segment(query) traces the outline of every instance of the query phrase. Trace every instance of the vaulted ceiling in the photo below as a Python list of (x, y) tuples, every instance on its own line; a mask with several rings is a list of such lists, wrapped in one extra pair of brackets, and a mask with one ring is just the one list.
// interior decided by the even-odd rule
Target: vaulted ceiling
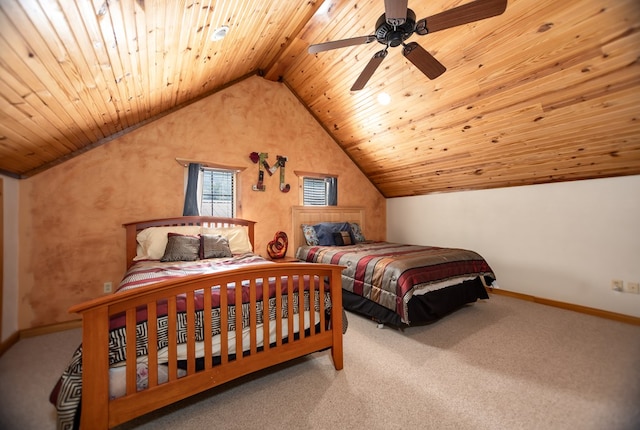
[[(430, 80), (401, 46), (392, 46), (361, 91), (350, 90), (375, 53), (386, 47), (376, 41), (310, 54), (308, 45), (375, 34), (377, 19), (385, 12), (385, 0), (180, 0), (1, 0), (0, 9), (0, 172), (18, 178), (29, 177), (158, 117), (255, 73), (287, 85), (386, 198), (454, 190), (479, 189), (623, 175), (640, 174), (640, 5), (637, 0), (509, 0), (504, 14), (423, 35), (412, 34), (404, 43), (416, 42), (447, 68), (445, 73)], [(466, 4), (469, 0), (408, 0), (417, 20)], [(224, 40), (212, 41), (211, 36), (224, 25), (229, 29)], [(381, 92), (391, 97), (387, 105), (378, 102)], [(437, 25), (436, 17), (426, 20), (426, 26)], [(483, 5), (496, 4), (496, 0), (481, 0)], [(391, 0), (388, 8), (404, 2)]]

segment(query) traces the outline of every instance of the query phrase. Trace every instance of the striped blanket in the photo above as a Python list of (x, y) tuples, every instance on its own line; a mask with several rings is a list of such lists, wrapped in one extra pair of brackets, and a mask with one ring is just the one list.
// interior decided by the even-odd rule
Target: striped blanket
[(399, 244), (386, 242), (370, 241), (347, 246), (304, 246), (297, 249), (296, 257), (307, 262), (339, 264), (347, 267), (342, 273), (342, 285), (343, 289), (368, 299), (397, 313), (405, 324), (409, 324), (407, 304), (413, 296), (425, 294), (480, 277), (495, 277), (489, 265), (479, 254), (470, 250)]
[(139, 261), (129, 269), (120, 283), (116, 291), (118, 292), (125, 291), (150, 284), (195, 274), (214, 273), (249, 265), (270, 263), (269, 261), (259, 255), (251, 253), (237, 255), (233, 257), (201, 260), (191, 262), (179, 261), (167, 263), (156, 260), (143, 260)]

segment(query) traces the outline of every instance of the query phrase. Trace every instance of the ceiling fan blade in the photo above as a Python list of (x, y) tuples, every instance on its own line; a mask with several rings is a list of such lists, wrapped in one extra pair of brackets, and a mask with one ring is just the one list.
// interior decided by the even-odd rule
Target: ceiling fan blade
[(382, 61), (387, 55), (387, 49), (378, 52), (373, 56), (360, 75), (350, 90), (355, 91), (361, 90), (363, 88), (379, 66)]
[(407, 16), (408, 0), (385, 0), (385, 12), (386, 22), (390, 25), (395, 26), (399, 26), (405, 23)]
[[(418, 21), (416, 32), (422, 35), (473, 22), (500, 15), (506, 10), (507, 0), (477, 0), (472, 2), (456, 7)], [(424, 25), (423, 21), (426, 21), (426, 31)]]
[(446, 68), (434, 57), (427, 51), (414, 41), (405, 45), (403, 51), (404, 56), (410, 61), (430, 79), (434, 79), (436, 78), (446, 71)]
[(369, 43), (375, 41), (376, 39), (375, 35), (370, 35), (366, 36), (361, 36), (352, 38), (309, 45), (308, 50), (309, 53), (312, 54), (329, 50)]

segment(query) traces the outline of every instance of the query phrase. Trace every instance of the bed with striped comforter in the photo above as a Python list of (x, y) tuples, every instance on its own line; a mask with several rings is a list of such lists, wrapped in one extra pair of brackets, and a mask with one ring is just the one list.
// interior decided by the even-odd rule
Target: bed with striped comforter
[(296, 258), (308, 262), (337, 264), (346, 266), (342, 273), (343, 302), (345, 309), (365, 314), (379, 321), (396, 325), (409, 325), (434, 321), (468, 303), (489, 298), (484, 286), (496, 280), (493, 271), (483, 257), (471, 250), (412, 245), (375, 241), (369, 241), (345, 246), (301, 246), (296, 253)]

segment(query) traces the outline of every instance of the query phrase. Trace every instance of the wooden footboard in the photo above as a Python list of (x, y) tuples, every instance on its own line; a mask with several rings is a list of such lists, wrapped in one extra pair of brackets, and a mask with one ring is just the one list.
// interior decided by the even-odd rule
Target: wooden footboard
[[(106, 429), (187, 397), (253, 372), (330, 347), (335, 369), (343, 368), (341, 273), (343, 266), (299, 263), (257, 265), (208, 275), (198, 275), (152, 285), (101, 298), (75, 306), (69, 311), (81, 313), (83, 322), (82, 391), (81, 429)], [(136, 347), (126, 348), (126, 395), (111, 400), (109, 393), (109, 331), (113, 316), (120, 316), (126, 323), (127, 346), (146, 341), (148, 363), (158, 363), (160, 354), (167, 354), (168, 381), (159, 384), (157, 365), (148, 365), (148, 388), (138, 391), (136, 385)], [(219, 355), (212, 348), (212, 335), (212, 294), (219, 288), (219, 328), (234, 326), (233, 331), (219, 330)], [(311, 306), (318, 301), (318, 315), (294, 311), (294, 306), (305, 302), (304, 293), (296, 288), (298, 280), (306, 280), (307, 301)], [(166, 306), (167, 348), (158, 349), (158, 322)], [(186, 375), (178, 377), (178, 348), (186, 352)], [(245, 318), (243, 337), (243, 313), (228, 302), (240, 303), (248, 303), (248, 325)], [(324, 295), (328, 284), (333, 311), (326, 317)], [(135, 331), (142, 313), (149, 329), (143, 336)], [(262, 308), (258, 304), (261, 297), (269, 297), (270, 287), (275, 293), (274, 306), (266, 299)], [(176, 334), (178, 324), (186, 324), (186, 337), (180, 341)], [(203, 341), (197, 344), (195, 330), (204, 330)], [(186, 305), (186, 311), (178, 317), (177, 302)], [(203, 366), (196, 366), (197, 351), (201, 351)], [(287, 316), (286, 320), (269, 318), (270, 313)], [(200, 308), (202, 317), (195, 317)]]

